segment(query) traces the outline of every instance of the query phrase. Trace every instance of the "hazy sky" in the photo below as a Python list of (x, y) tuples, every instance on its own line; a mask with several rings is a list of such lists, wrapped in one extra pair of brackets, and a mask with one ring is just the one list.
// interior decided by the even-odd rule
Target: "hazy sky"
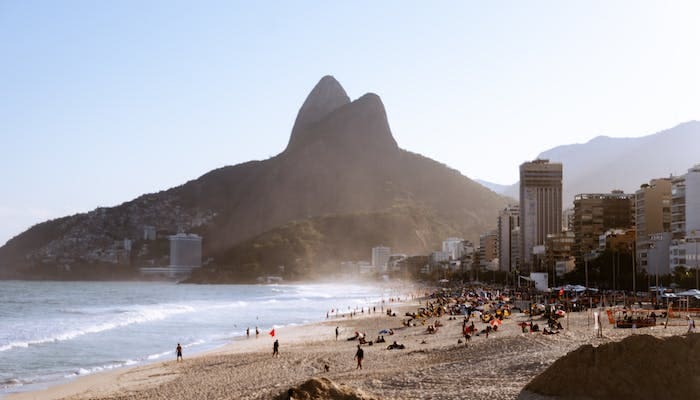
[(273, 156), (285, 148), (298, 107), (322, 75), (333, 74), (354, 100), (369, 91), (379, 94), (385, 103), (392, 131), (400, 146), (441, 161), (469, 176), (507, 184), (517, 180), (519, 164), (556, 145), (587, 141), (598, 135), (637, 137), (647, 135), (700, 117), (700, 1), (464, 1), (446, 2), (368, 1), (262, 2), (52, 1), (0, 0), (0, 244), (41, 220), (125, 202), (141, 194), (171, 188), (217, 167)]

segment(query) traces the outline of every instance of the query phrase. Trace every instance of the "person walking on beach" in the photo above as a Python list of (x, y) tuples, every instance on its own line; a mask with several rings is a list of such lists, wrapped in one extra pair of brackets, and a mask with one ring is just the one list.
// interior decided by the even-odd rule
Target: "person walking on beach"
[(246, 332), (246, 337), (248, 338), (250, 335), (250, 331), (249, 327), (247, 327)]
[(695, 323), (693, 319), (692, 319), (689, 314), (687, 317), (688, 329), (687, 333), (693, 333), (695, 330)]
[(257, 326), (256, 325), (255, 331), (256, 339), (259, 335), (259, 330)]
[(182, 348), (180, 344), (181, 343), (178, 343), (176, 349), (176, 361), (179, 362), (183, 360), (182, 353)]
[(364, 352), (360, 345), (358, 343), (357, 347), (357, 351), (354, 358), (357, 360), (357, 364), (356, 369), (362, 369), (362, 361), (364, 357)]
[(339, 327), (336, 326), (335, 331), (335, 338), (337, 342), (339, 335)]
[(273, 352), (272, 356), (274, 357), (278, 357), (279, 355), (279, 343), (277, 339), (276, 339), (273, 344)]

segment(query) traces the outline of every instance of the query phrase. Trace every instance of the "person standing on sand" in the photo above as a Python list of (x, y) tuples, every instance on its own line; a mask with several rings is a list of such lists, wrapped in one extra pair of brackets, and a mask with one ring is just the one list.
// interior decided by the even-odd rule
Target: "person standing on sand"
[(693, 333), (695, 330), (695, 324), (693, 319), (692, 319), (689, 314), (687, 317), (688, 329), (687, 333)]
[(250, 336), (250, 332), (249, 327), (247, 327), (246, 332), (246, 337), (248, 338)]
[(272, 356), (274, 357), (278, 357), (279, 355), (279, 343), (277, 339), (276, 339), (273, 344), (273, 352)]
[(364, 357), (364, 352), (360, 345), (358, 343), (357, 347), (357, 351), (354, 358), (357, 360), (357, 364), (356, 369), (362, 369), (362, 361)]
[(335, 337), (336, 341), (338, 340), (339, 332), (339, 327), (336, 326), (335, 331)]
[(602, 334), (602, 326), (600, 318), (600, 313), (596, 310), (594, 313), (594, 329), (596, 333), (596, 337), (600, 338), (600, 337), (604, 336)]
[(259, 330), (257, 326), (256, 326), (255, 330), (256, 338), (259, 336)]
[(181, 343), (178, 343), (176, 349), (176, 361), (178, 362), (183, 361), (182, 352), (182, 348), (180, 344)]

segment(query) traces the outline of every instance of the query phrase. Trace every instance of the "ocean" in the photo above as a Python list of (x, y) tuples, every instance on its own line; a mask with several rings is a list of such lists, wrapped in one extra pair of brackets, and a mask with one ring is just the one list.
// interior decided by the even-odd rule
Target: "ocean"
[(250, 328), (253, 337), (256, 325), (264, 336), (274, 327), (302, 324), (325, 320), (327, 311), (334, 309), (347, 312), (349, 308), (366, 307), (392, 295), (389, 289), (378, 286), (355, 284), (203, 285), (182, 285), (166, 282), (50, 282), (0, 281), (0, 396), (4, 393), (39, 389), (92, 373), (161, 360), (175, 359), (175, 346), (180, 342), (185, 356), (219, 347), (245, 335), (246, 328)]

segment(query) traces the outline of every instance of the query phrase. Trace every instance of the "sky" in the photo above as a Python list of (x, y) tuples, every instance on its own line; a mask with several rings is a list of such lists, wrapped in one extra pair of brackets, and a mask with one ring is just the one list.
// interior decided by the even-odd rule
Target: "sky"
[(353, 100), (370, 91), (379, 94), (385, 104), (391, 129), (400, 147), (436, 159), (470, 177), (508, 185), (518, 180), (518, 165), (557, 145), (586, 142), (596, 136), (637, 137), (648, 135), (700, 117), (700, 1), (442, 1), (438, 2), (386, 1), (259, 1), (64, 1), (0, 0), (0, 245), (37, 222), (126, 202), (140, 195), (172, 188), (218, 167), (269, 158), (284, 150), (297, 112), (308, 93), (323, 75), (334, 75)]

